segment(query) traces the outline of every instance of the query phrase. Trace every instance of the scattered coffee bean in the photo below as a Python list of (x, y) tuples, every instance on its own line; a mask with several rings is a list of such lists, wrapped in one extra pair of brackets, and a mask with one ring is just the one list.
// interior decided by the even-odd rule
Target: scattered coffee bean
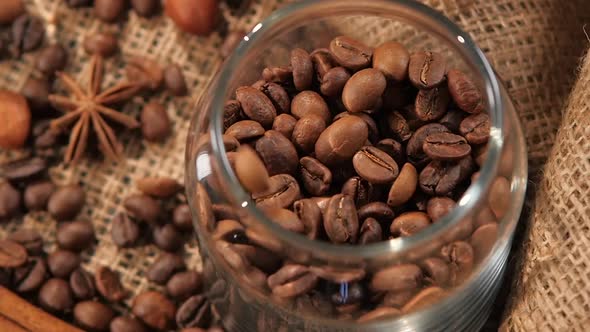
[(65, 250), (58, 250), (48, 255), (47, 261), (49, 270), (54, 277), (59, 278), (67, 279), (74, 270), (78, 268), (81, 262), (79, 255), (71, 251)]
[(11, 240), (0, 240), (0, 268), (12, 268), (17, 267), (23, 265), (27, 261), (28, 255), (25, 247), (18, 243)]
[(145, 17), (149, 17), (155, 15), (159, 9), (160, 5), (160, 1), (156, 0), (131, 0), (131, 4), (135, 12), (140, 16)]
[(18, 243), (24, 247), (29, 255), (33, 256), (37, 256), (41, 254), (43, 250), (43, 240), (40, 234), (36, 230), (27, 228), (20, 228), (9, 236), (8, 239), (17, 243)]
[(94, 331), (107, 331), (110, 323), (114, 316), (113, 310), (107, 306), (97, 301), (84, 301), (76, 304), (73, 310), (74, 320), (79, 326), (87, 330)]
[(101, 295), (107, 300), (111, 302), (118, 302), (122, 300), (127, 297), (128, 293), (124, 288), (120, 281), (118, 273), (111, 270), (104, 266), (100, 266), (95, 273), (95, 282), (96, 288)]
[(82, 268), (78, 268), (70, 274), (69, 281), (70, 287), (75, 298), (79, 300), (88, 300), (94, 297), (96, 292), (94, 284), (94, 277)]
[(481, 113), (484, 109), (484, 102), (480, 91), (466, 74), (456, 69), (450, 69), (447, 73), (449, 91), (455, 102), (460, 109), (468, 113)]
[(6, 90), (0, 89), (0, 105), (3, 105), (0, 109), (0, 118), (4, 119), (0, 124), (0, 147), (7, 149), (15, 149), (20, 148), (24, 145), (25, 141), (29, 135), (31, 123), (31, 113), (26, 100), (22, 95)]
[(193, 295), (198, 292), (201, 288), (203, 282), (201, 274), (197, 272), (193, 271), (183, 271), (185, 272), (180, 272), (172, 276), (166, 285), (167, 292), (172, 298), (182, 300), (187, 298)]
[(90, 222), (80, 221), (63, 223), (58, 226), (56, 234), (57, 242), (60, 248), (75, 251), (81, 251), (91, 246), (95, 238), (93, 226)]
[(101, 20), (105, 22), (110, 23), (116, 21), (123, 13), (125, 9), (126, 5), (126, 1), (122, 0), (94, 0), (94, 14)]
[(218, 0), (170, 0), (165, 2), (165, 12), (174, 22), (179, 29), (185, 32), (201, 36), (205, 36), (210, 34), (214, 30), (219, 12), (218, 4)]
[(39, 288), (43, 283), (46, 277), (47, 273), (47, 268), (45, 263), (43, 259), (39, 257), (33, 257), (24, 265), (15, 269), (14, 271), (13, 280), (15, 290), (20, 293), (26, 293), (31, 292)]
[(24, 14), (26, 10), (23, 0), (4, 0), (0, 6), (0, 24), (5, 25), (3, 24), (8, 24), (12, 23), (15, 19)]
[(356, 71), (360, 69), (368, 67), (371, 63), (373, 53), (373, 49), (354, 39), (344, 36), (339, 36), (332, 40), (329, 46), (330, 51), (334, 58), (334, 60), (344, 67)]
[(175, 317), (177, 325), (182, 328), (193, 328), (207, 326), (211, 319), (211, 315), (210, 304), (204, 296), (200, 295), (195, 295), (186, 300), (178, 309)]
[(160, 221), (160, 217), (162, 213), (161, 203), (148, 196), (144, 194), (132, 194), (125, 199), (123, 204), (128, 214), (139, 221), (146, 222), (150, 224), (158, 224)]
[(57, 187), (49, 180), (44, 180), (34, 183), (27, 186), (23, 195), (26, 208), (30, 211), (36, 211), (43, 210), (47, 209), (47, 205), (50, 197)]
[(110, 326), (110, 332), (146, 332), (146, 330), (142, 323), (136, 319), (130, 316), (118, 316), (111, 321)]
[(51, 313), (63, 313), (72, 309), (74, 302), (72, 293), (67, 282), (61, 279), (53, 278), (45, 282), (39, 291), (38, 300), (41, 307)]
[(376, 109), (381, 101), (381, 96), (385, 90), (386, 84), (386, 80), (382, 73), (376, 69), (368, 68), (360, 71), (351, 76), (349, 80), (346, 83), (342, 92), (342, 100), (348, 111), (353, 112), (357, 112)]
[(169, 253), (162, 253), (148, 269), (146, 275), (149, 280), (156, 283), (161, 285), (165, 284), (173, 274), (184, 269), (185, 265), (181, 257), (175, 254)]
[(152, 91), (155, 91), (159, 89), (164, 79), (164, 72), (161, 66), (154, 60), (143, 57), (133, 57), (127, 61), (126, 74), (129, 82), (139, 82), (144, 87)]
[(4, 181), (0, 181), (0, 222), (7, 221), (16, 216), (19, 212), (21, 208), (21, 197), (20, 192), (9, 183)]
[(109, 57), (115, 54), (118, 48), (118, 43), (117, 39), (115, 35), (107, 32), (100, 32), (86, 36), (83, 43), (83, 47), (86, 52), (91, 55), (96, 54), (105, 57)]
[(246, 34), (248, 34), (243, 31), (230, 31), (226, 37), (221, 47), (220, 48), (220, 53), (223, 58), (225, 58), (229, 57), (246, 35)]
[(133, 247), (137, 242), (139, 238), (140, 234), (140, 229), (138, 224), (130, 218), (124, 213), (119, 213), (112, 219), (111, 226), (111, 234), (113, 242), (120, 248), (126, 248)]
[(173, 195), (180, 191), (184, 187), (179, 183), (175, 179), (167, 177), (147, 177), (145, 178), (141, 178), (136, 181), (136, 186), (138, 190), (145, 194), (155, 197), (165, 198)]
[(64, 69), (66, 65), (68, 57), (67, 51), (64, 48), (64, 47), (58, 44), (55, 44), (48, 46), (41, 50), (38, 55), (36, 64), (36, 68), (44, 74), (49, 76), (55, 73)]
[(173, 219), (172, 219), (174, 226), (178, 229), (182, 231), (191, 231), (193, 228), (192, 219), (192, 215), (188, 204), (181, 204), (176, 207), (173, 212)]
[(356, 208), (351, 198), (341, 194), (337, 194), (330, 199), (326, 208), (324, 215), (324, 228), (331, 241), (337, 243), (355, 243), (358, 237), (359, 223)]
[(32, 51), (36, 49), (41, 45), (45, 35), (45, 28), (43, 22), (38, 18), (27, 14), (25, 14), (18, 17), (12, 24), (12, 42), (13, 44), (12, 49), (15, 55), (19, 56), (23, 53)]
[(158, 330), (162, 331), (170, 329), (172, 326), (176, 311), (176, 307), (170, 300), (160, 293), (155, 291), (147, 291), (136, 296), (133, 301), (132, 307), (132, 311), (134, 315), (149, 327)]
[(171, 124), (165, 107), (159, 103), (155, 102), (151, 102), (145, 106), (142, 110), (140, 118), (142, 134), (145, 139), (151, 142), (163, 142), (171, 133)]
[(50, 93), (51, 87), (48, 81), (44, 79), (39, 79), (30, 77), (25, 83), (21, 90), (21, 94), (25, 97), (32, 112), (36, 115), (42, 115), (47, 112), (49, 106), (49, 102), (48, 97)]
[(175, 64), (172, 64), (167, 66), (164, 70), (164, 84), (166, 88), (172, 95), (177, 96), (185, 96), (188, 92), (186, 81), (182, 70), (180, 66)]
[(440, 84), (444, 79), (446, 71), (446, 62), (442, 55), (439, 53), (428, 51), (418, 52), (411, 54), (409, 64), (409, 79), (415, 87), (423, 89), (430, 89)]
[(161, 249), (167, 251), (176, 251), (180, 249), (184, 244), (183, 235), (171, 224), (164, 224), (166, 225), (158, 226), (154, 227), (152, 235), (153, 240), (155, 245)]
[(52, 217), (60, 221), (70, 220), (74, 218), (78, 215), (85, 203), (86, 197), (84, 190), (78, 185), (72, 184), (73, 185), (68, 185), (58, 188), (50, 197), (48, 203), (48, 210)]

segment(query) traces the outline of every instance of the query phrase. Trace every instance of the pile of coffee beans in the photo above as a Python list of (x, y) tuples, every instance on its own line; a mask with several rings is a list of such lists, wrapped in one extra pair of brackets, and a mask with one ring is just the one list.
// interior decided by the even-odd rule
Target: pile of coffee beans
[[(448, 68), (443, 55), (429, 50), (410, 52), (399, 42), (386, 42), (374, 48), (346, 36), (338, 36), (326, 47), (309, 52), (299, 48), (291, 50), (289, 66), (264, 68), (261, 80), (235, 90), (235, 99), (227, 102), (224, 113), (224, 141), (228, 158), (237, 177), (260, 209), (276, 224), (314, 240), (350, 245), (362, 245), (416, 234), (435, 223), (452, 210), (464, 193), (484, 160), (490, 132), (490, 119), (484, 108), (484, 99), (477, 86), (467, 74), (457, 69)], [(295, 309), (333, 315), (365, 321), (410, 312), (445, 295), (445, 288), (460, 284), (470, 273), (478, 259), (484, 257), (495, 241), (498, 222), (508, 207), (509, 183), (505, 177), (498, 177), (480, 214), (430, 257), (419, 261), (386, 267), (373, 273), (364, 270), (338, 271), (329, 266), (316, 267), (297, 264), (285, 258), (273, 236), (242, 223), (238, 215), (222, 204), (214, 204), (210, 207), (217, 222), (212, 234), (216, 249), (249, 285), (270, 292), (275, 298), (290, 299)]]

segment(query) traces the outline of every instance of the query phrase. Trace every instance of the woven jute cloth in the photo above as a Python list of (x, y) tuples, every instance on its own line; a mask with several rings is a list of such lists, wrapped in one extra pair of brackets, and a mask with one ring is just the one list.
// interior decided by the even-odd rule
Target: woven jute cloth
[[(149, 98), (137, 97), (120, 110), (136, 117), (146, 102), (156, 100), (165, 104), (173, 124), (173, 135), (163, 144), (147, 144), (138, 132), (125, 131), (119, 134), (125, 148), (126, 161), (121, 163), (86, 161), (74, 166), (57, 165), (49, 171), (53, 181), (60, 185), (75, 182), (81, 183), (87, 192), (87, 204), (79, 218), (93, 222), (97, 237), (95, 249), (83, 253), (84, 267), (93, 272), (98, 265), (108, 265), (121, 274), (123, 284), (133, 295), (153, 287), (144, 276), (146, 268), (152, 263), (159, 250), (152, 245), (129, 249), (117, 249), (110, 237), (110, 223), (114, 215), (123, 210), (121, 201), (133, 191), (135, 179), (151, 175), (183, 179), (185, 141), (191, 115), (196, 110), (193, 105), (223, 61), (219, 52), (225, 30), (248, 30), (278, 7), (289, 1), (255, 0), (244, 12), (234, 13), (222, 4), (224, 22), (221, 29), (208, 37), (196, 37), (179, 32), (168, 18), (161, 16), (149, 19), (140, 18), (131, 11), (126, 19), (116, 24), (106, 24), (94, 18), (91, 9), (69, 9), (63, 0), (27, 0), (27, 7), (30, 12), (41, 17), (48, 26), (46, 43), (56, 41), (69, 48), (69, 64), (65, 70), (78, 80), (84, 80), (89, 68), (89, 58), (79, 45), (87, 34), (97, 31), (111, 31), (119, 35), (121, 53), (106, 61), (105, 87), (123, 79), (125, 60), (136, 54), (153, 59), (163, 64), (176, 63), (182, 67), (192, 92), (188, 98), (173, 98), (163, 91)], [(427, 4), (441, 11), (471, 35), (486, 54), (512, 97), (526, 133), (531, 169), (531, 189), (536, 189), (540, 172), (553, 145), (561, 120), (564, 103), (576, 78), (576, 69), (587, 42), (583, 30), (584, 23), (590, 23), (590, 13), (587, 0), (425, 0)], [(582, 142), (571, 145), (571, 149), (553, 154), (554, 172), (571, 165), (572, 171), (567, 174), (572, 183), (568, 190), (576, 190), (578, 200), (565, 200), (551, 211), (550, 199), (544, 200), (546, 214), (534, 213), (535, 226), (539, 218), (549, 218), (543, 222), (560, 223), (568, 214), (571, 228), (555, 229), (530, 227), (526, 233), (540, 243), (535, 252), (529, 244), (522, 261), (526, 266), (532, 257), (546, 258), (550, 254), (549, 239), (561, 239), (561, 250), (569, 251), (570, 262), (560, 265), (568, 274), (556, 268), (551, 276), (558, 285), (570, 284), (582, 287), (577, 281), (590, 279), (574, 263), (584, 264), (584, 248), (572, 248), (582, 242), (584, 231), (580, 222), (584, 210), (576, 210), (570, 207), (584, 207), (582, 193), (588, 194), (587, 181), (582, 185), (582, 173), (589, 170), (582, 162), (567, 158)], [(570, 326), (569, 314), (560, 314), (553, 303), (563, 303), (562, 310), (580, 304), (579, 312), (588, 305), (588, 296), (572, 292), (563, 297), (566, 288), (554, 285), (543, 290), (554, 295), (553, 301), (534, 301), (536, 313), (525, 318), (527, 305), (529, 296), (543, 292), (514, 292), (514, 311), (508, 313), (505, 326), (520, 331), (538, 330), (545, 326), (550, 331), (549, 317), (560, 320), (559, 326)], [(28, 77), (37, 75), (34, 69), (35, 52), (17, 61), (0, 62), (0, 87), (19, 91)], [(0, 226), (0, 238), (20, 227), (37, 228), (47, 240), (46, 250), (53, 251), (56, 223), (45, 213), (32, 213)], [(200, 260), (195, 242), (186, 245), (187, 259), (191, 267), (200, 268)], [(544, 185), (553, 196), (559, 188), (570, 184), (566, 179), (551, 185), (545, 180)], [(546, 287), (540, 274), (527, 284), (527, 290)], [(0, 151), (0, 164), (25, 153)], [(547, 267), (537, 264), (535, 269), (524, 269), (522, 275), (532, 276)], [(564, 129), (577, 124), (581, 130), (588, 128), (579, 121), (574, 125), (567, 116), (564, 120)], [(522, 280), (520, 273), (513, 272), (515, 280)], [(57, 91), (64, 89), (59, 83), (54, 83)], [(517, 236), (516, 245), (520, 248), (521, 237)], [(523, 226), (527, 225), (528, 218), (523, 218)], [(553, 315), (544, 314), (552, 309)]]

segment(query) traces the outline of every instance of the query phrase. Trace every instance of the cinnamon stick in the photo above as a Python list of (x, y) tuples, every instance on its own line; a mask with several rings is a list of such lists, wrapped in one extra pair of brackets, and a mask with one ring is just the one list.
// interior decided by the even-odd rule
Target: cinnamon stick
[(81, 332), (83, 331), (62, 321), (27, 302), (15, 294), (5, 288), (0, 286), (0, 331), (5, 332)]

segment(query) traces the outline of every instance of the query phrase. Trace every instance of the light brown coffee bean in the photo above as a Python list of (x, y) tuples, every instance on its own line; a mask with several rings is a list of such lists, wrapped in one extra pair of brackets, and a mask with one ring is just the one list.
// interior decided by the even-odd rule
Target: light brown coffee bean
[(310, 88), (311, 86), (313, 75), (313, 65), (310, 57), (308, 53), (304, 50), (300, 48), (296, 48), (291, 51), (291, 64), (293, 75), (293, 81), (296, 89), (300, 91), (306, 90)]
[(126, 71), (126, 75), (129, 82), (136, 82), (140, 84), (145, 88), (154, 91), (159, 89), (164, 79), (164, 72), (161, 66), (154, 60), (143, 57), (131, 57), (127, 62)]
[(471, 236), (470, 243), (473, 249), (475, 262), (481, 262), (491, 251), (495, 244), (498, 237), (498, 223), (489, 223), (479, 227), (475, 230)]
[(307, 235), (308, 238), (312, 239), (316, 239), (322, 234), (323, 230), (323, 220), (322, 213), (319, 207), (316, 202), (311, 199), (303, 199), (296, 201), (293, 205), (293, 210), (296, 214), (303, 224), (304, 229), (303, 233)]
[(93, 226), (90, 222), (82, 221), (75, 221), (71, 222), (63, 223), (58, 226), (56, 233), (56, 238), (58, 246), (61, 248), (74, 251), (81, 251), (91, 246), (95, 238)]
[(181, 204), (174, 208), (173, 213), (173, 217), (172, 221), (174, 226), (181, 231), (192, 231), (193, 229), (192, 216), (190, 208), (188, 204)]
[(441, 288), (436, 286), (432, 286), (423, 289), (419, 292), (407, 303), (402, 307), (402, 312), (406, 313), (418, 310), (438, 302), (446, 296), (446, 292)]
[(289, 113), (291, 108), (291, 101), (289, 96), (286, 90), (280, 85), (276, 83), (270, 82), (266, 82), (261, 85), (259, 89), (269, 98), (275, 107), (277, 113), (281, 114), (285, 113)]
[(353, 165), (357, 173), (363, 178), (372, 183), (379, 184), (390, 183), (398, 176), (399, 172), (398, 165), (388, 154), (377, 148), (369, 146), (365, 146), (356, 153), (353, 158)]
[(118, 247), (123, 248), (133, 247), (139, 239), (140, 233), (140, 229), (138, 224), (130, 218), (124, 213), (119, 213), (112, 219), (111, 224), (111, 236), (113, 241)]
[(255, 121), (251, 120), (242, 120), (233, 124), (225, 130), (225, 134), (235, 137), (240, 142), (257, 138), (263, 135), (265, 131), (261, 124)]
[(454, 208), (456, 203), (451, 198), (447, 197), (434, 197), (428, 200), (427, 207), (427, 212), (432, 221), (435, 222), (437, 221), (446, 215)]
[(472, 246), (468, 242), (462, 241), (456, 241), (442, 247), (440, 251), (440, 256), (449, 264), (450, 272), (450, 283), (454, 286), (458, 285), (466, 279), (472, 271), (474, 263), (474, 251)]
[(453, 99), (459, 108), (464, 111), (472, 114), (481, 113), (484, 109), (484, 101), (481, 92), (468, 76), (464, 73), (456, 69), (452, 69), (447, 72), (448, 88)]
[(5, 24), (9, 24), (13, 22), (16, 18), (20, 16), (26, 12), (25, 6), (23, 0), (4, 0), (0, 6), (0, 24), (4, 25)]
[(444, 79), (446, 71), (446, 62), (443, 56), (439, 53), (428, 51), (421, 52), (418, 52), (411, 54), (409, 64), (409, 76), (410, 80), (415, 87), (422, 89), (430, 89), (440, 84)]
[(151, 196), (163, 198), (170, 197), (175, 194), (182, 190), (183, 186), (174, 179), (167, 177), (144, 177), (146, 178), (141, 178), (136, 181), (136, 185), (137, 189), (146, 194)]
[(269, 185), (269, 175), (263, 163), (254, 150), (247, 146), (243, 145), (238, 148), (236, 156), (235, 167), (236, 175), (245, 189), (252, 193), (262, 192), (268, 189)]
[(488, 200), (489, 205), (494, 214), (498, 220), (501, 220), (509, 209), (511, 197), (510, 192), (510, 183), (505, 177), (499, 176), (493, 182), (489, 193)]
[(324, 119), (318, 115), (310, 114), (298, 120), (293, 129), (291, 139), (296, 148), (300, 151), (307, 153), (313, 152), (317, 140), (326, 127)]
[(380, 70), (388, 80), (404, 81), (408, 75), (408, 68), (410, 59), (410, 55), (406, 48), (401, 43), (390, 41), (382, 44), (375, 48), (373, 56), (373, 68)]
[[(160, 293), (155, 291), (148, 291), (140, 294), (133, 299), (132, 310), (133, 315), (138, 318), (149, 327), (161, 331), (166, 331), (172, 327), (174, 320), (176, 311), (176, 307), (167, 297)], [(170, 0), (165, 3), (168, 4)]]
[(430, 219), (426, 213), (417, 211), (413, 211), (411, 212), (406, 212), (393, 219), (390, 228), (391, 235), (395, 237), (406, 237), (411, 236), (421, 231), (430, 226)]
[(293, 143), (284, 136), (278, 132), (273, 130), (266, 131), (262, 137), (257, 140), (255, 147), (256, 147), (256, 151), (263, 161), (270, 176), (281, 174), (295, 174), (299, 163), (299, 158), (297, 152)]
[(449, 92), (445, 85), (426, 90), (420, 90), (416, 98), (415, 105), (415, 111), (419, 119), (423, 121), (432, 121), (437, 120), (443, 117), (447, 111), (447, 109), (450, 99)]
[(471, 153), (471, 146), (464, 137), (446, 132), (439, 132), (428, 135), (424, 141), (422, 148), (426, 155), (435, 160), (454, 161), (459, 160), (467, 156)]
[(291, 105), (291, 112), (293, 116), (297, 119), (305, 117), (309, 115), (314, 114), (321, 117), (325, 121), (326, 125), (329, 123), (332, 117), (328, 106), (323, 98), (319, 94), (315, 92), (310, 90), (306, 90), (299, 93), (293, 98)]
[(191, 296), (200, 291), (203, 284), (203, 278), (202, 274), (195, 271), (183, 271), (185, 272), (180, 272), (172, 276), (166, 285), (166, 288), (168, 295), (175, 299), (179, 300), (183, 300)]
[(390, 307), (401, 308), (416, 294), (417, 290), (413, 290), (397, 291), (390, 291), (385, 294), (381, 303), (381, 306)]
[(310, 53), (310, 56), (319, 82), (322, 82), (325, 74), (336, 65), (332, 55), (328, 49), (324, 48), (319, 48)]
[(253, 87), (248, 86), (244, 86), (236, 89), (236, 98), (240, 103), (244, 112), (250, 119), (258, 122), (265, 128), (270, 128), (277, 114), (277, 112), (271, 100), (261, 91)]
[(396, 138), (403, 142), (406, 141), (412, 137), (412, 132), (410, 128), (408, 123), (404, 117), (400, 112), (395, 111), (386, 113), (385, 118), (383, 123), (384, 127), (384, 131), (388, 132)]
[(28, 254), (32, 256), (38, 256), (42, 254), (43, 250), (43, 239), (39, 233), (36, 230), (28, 228), (20, 228), (9, 236), (8, 235), (8, 240), (13, 241), (25, 247)]
[(362, 224), (360, 230), (360, 234), (358, 243), (361, 245), (378, 242), (383, 240), (382, 230), (381, 226), (377, 220), (373, 218), (366, 218)]
[(371, 63), (373, 53), (373, 49), (365, 45), (361, 42), (346, 36), (338, 36), (332, 40), (329, 46), (330, 51), (335, 61), (344, 67), (356, 71), (363, 68), (369, 67)]
[(325, 194), (329, 189), (332, 182), (332, 173), (328, 168), (315, 158), (309, 157), (303, 157), (300, 161), (300, 165), (301, 179), (306, 190), (311, 194), (315, 196), (320, 196)]
[(72, 293), (67, 282), (61, 279), (53, 278), (45, 282), (39, 291), (38, 300), (40, 306), (44, 309), (51, 313), (64, 313), (72, 308), (74, 304), (74, 301)]
[(47, 264), (52, 275), (57, 278), (68, 279), (71, 273), (80, 266), (81, 260), (80, 256), (72, 251), (64, 250), (57, 250), (47, 256)]
[(402, 205), (409, 201), (414, 194), (417, 187), (418, 175), (416, 170), (414, 166), (410, 163), (405, 163), (402, 168), (398, 176), (393, 183), (390, 189), (388, 197), (387, 204), (392, 207), (397, 207)]
[(288, 208), (297, 200), (302, 196), (298, 182), (291, 176), (287, 174), (279, 174), (271, 177), (268, 189), (265, 191), (252, 194), (252, 198), (256, 201), (257, 206), (261, 208)]
[(154, 244), (159, 248), (166, 251), (173, 252), (177, 251), (183, 247), (184, 243), (184, 238), (182, 234), (171, 224), (163, 224), (165, 225), (155, 226), (152, 230), (152, 239)]
[(490, 120), (488, 114), (484, 113), (480, 113), (478, 114), (474, 114), (467, 117), (461, 122), (459, 129), (461, 135), (465, 137), (469, 143), (474, 144), (483, 144), (487, 142), (489, 138), (490, 134)]
[(3, 105), (0, 109), (0, 118), (5, 119), (4, 121), (0, 122), (0, 147), (7, 149), (14, 149), (22, 147), (29, 135), (31, 123), (31, 113), (26, 100), (22, 95), (6, 90), (0, 89), (0, 105)]
[(386, 79), (380, 71), (372, 68), (368, 68), (355, 73), (346, 83), (342, 92), (342, 101), (349, 112), (357, 112), (376, 109), (381, 101), (381, 97), (386, 87)]
[(17, 215), (21, 209), (21, 195), (19, 191), (15, 188), (8, 182), (4, 181), (0, 181), (0, 222), (4, 222), (9, 220)]
[(361, 149), (368, 137), (368, 127), (364, 120), (358, 117), (351, 116), (347, 116), (335, 122), (324, 130), (316, 142), (315, 149), (316, 158), (329, 167), (345, 161), (351, 160), (355, 153)]
[(219, 5), (217, 0), (169, 0), (164, 3), (166, 15), (171, 18), (178, 28), (182, 31), (200, 36), (205, 36), (210, 34), (215, 28), (219, 15)]
[(401, 264), (388, 267), (376, 272), (373, 276), (370, 282), (370, 288), (375, 291), (399, 291), (412, 290), (418, 288), (422, 283), (423, 276), (420, 267), (414, 264)]
[(262, 77), (266, 82), (285, 83), (289, 82), (293, 76), (292, 69), (289, 67), (273, 67), (269, 68), (265, 68), (262, 73)]
[(118, 316), (111, 321), (110, 326), (110, 332), (146, 332), (146, 329), (143, 324), (136, 319), (132, 317), (128, 316)]
[(18, 243), (10, 240), (0, 240), (0, 268), (12, 268), (17, 267), (23, 265), (27, 261), (28, 255), (25, 247)]
[(423, 271), (424, 275), (424, 279), (425, 283), (430, 285), (444, 287), (449, 280), (450, 276), (450, 271), (449, 267), (445, 261), (439, 258), (435, 257), (430, 257), (421, 261), (419, 264)]
[(273, 123), (272, 129), (280, 133), (288, 139), (291, 140), (292, 136), (297, 120), (292, 115), (288, 114), (279, 114), (275, 119)]
[(0, 166), (0, 176), (9, 181), (14, 182), (22, 182), (34, 178), (38, 176), (47, 170), (47, 161), (41, 158), (37, 157), (32, 157), (9, 162), (4, 164)]
[(78, 215), (85, 203), (86, 196), (84, 190), (79, 185), (71, 184), (73, 185), (68, 185), (58, 188), (50, 197), (48, 203), (48, 210), (52, 217), (60, 221), (70, 220), (74, 218)]
[(335, 243), (356, 243), (359, 229), (359, 223), (356, 208), (351, 197), (340, 194), (336, 194), (330, 199), (327, 205), (324, 215), (324, 228), (330, 240)]
[(304, 233), (304, 225), (295, 213), (290, 210), (279, 208), (269, 208), (265, 209), (265, 213), (270, 220), (279, 225), (285, 229), (297, 233)]
[(301, 294), (303, 294), (314, 288), (318, 281), (317, 276), (310, 272), (308, 267), (301, 265), (293, 264), (289, 264), (284, 266), (274, 274), (268, 277), (267, 283), (273, 294), (282, 298), (291, 298)]
[(37, 257), (32, 257), (26, 264), (15, 269), (13, 275), (13, 282), (15, 290), (20, 293), (27, 293), (38, 289), (46, 279), (47, 273), (47, 267), (43, 258)]
[(341, 67), (334, 67), (329, 70), (323, 75), (320, 87), (320, 90), (323, 95), (328, 96), (334, 97), (341, 94), (347, 81), (350, 79), (351, 75), (345, 68)]
[(91, 55), (96, 54), (105, 57), (109, 57), (115, 54), (118, 49), (118, 43), (117, 39), (114, 34), (106, 32), (100, 32), (92, 34), (85, 37), (83, 44), (83, 47), (86, 52)]
[(113, 310), (109, 307), (97, 301), (83, 301), (78, 303), (74, 306), (73, 313), (75, 322), (81, 327), (89, 331), (106, 331), (109, 327), (109, 325), (114, 316)]
[(186, 81), (182, 70), (180, 66), (176, 64), (170, 64), (164, 69), (163, 76), (164, 80), (164, 84), (166, 88), (172, 95), (177, 96), (185, 96), (188, 92)]
[(185, 264), (182, 258), (176, 254), (168, 253), (164, 252), (159, 255), (154, 262), (148, 269), (146, 273), (146, 276), (148, 280), (160, 285), (165, 284), (173, 274), (184, 269), (185, 269)]

